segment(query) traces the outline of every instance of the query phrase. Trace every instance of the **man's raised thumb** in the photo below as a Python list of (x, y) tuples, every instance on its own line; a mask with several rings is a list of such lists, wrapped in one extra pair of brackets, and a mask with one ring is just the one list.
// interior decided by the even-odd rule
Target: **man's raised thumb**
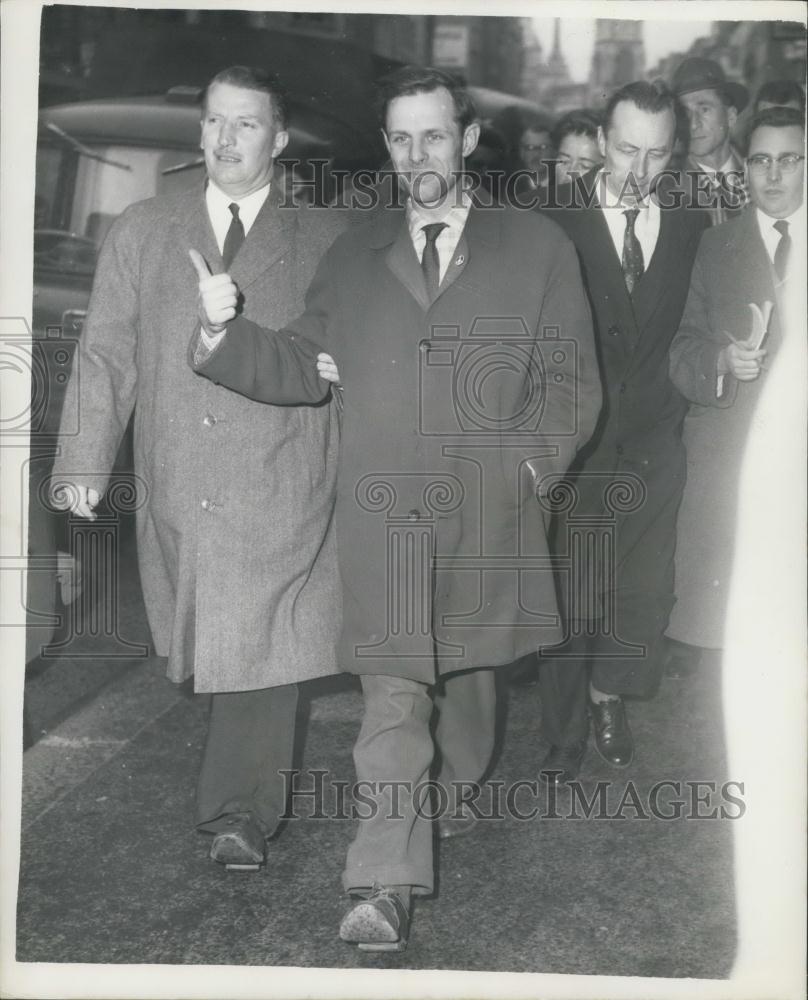
[(205, 279), (211, 276), (211, 272), (205, 260), (199, 252), (193, 248), (189, 248), (189, 255), (198, 277), (200, 281)]

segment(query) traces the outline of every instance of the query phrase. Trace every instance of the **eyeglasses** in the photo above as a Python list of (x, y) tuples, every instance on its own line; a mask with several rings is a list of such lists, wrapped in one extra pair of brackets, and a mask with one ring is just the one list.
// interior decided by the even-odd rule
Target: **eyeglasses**
[(747, 164), (752, 171), (756, 173), (762, 173), (767, 172), (771, 168), (772, 164), (776, 162), (782, 173), (787, 174), (793, 173), (801, 162), (806, 158), (802, 155), (790, 153), (774, 158), (766, 154), (756, 154), (747, 158)]

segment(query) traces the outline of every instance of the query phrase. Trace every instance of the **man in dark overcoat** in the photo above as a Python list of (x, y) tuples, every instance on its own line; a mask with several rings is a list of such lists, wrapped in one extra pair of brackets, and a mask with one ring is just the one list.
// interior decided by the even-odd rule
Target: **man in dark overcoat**
[(167, 677), (178, 683), (193, 674), (195, 692), (212, 694), (209, 727), (197, 794), (197, 824), (213, 836), (212, 857), (227, 864), (258, 864), (264, 857), (265, 843), (284, 811), (284, 781), (278, 770), (290, 768), (298, 682), (336, 671), (333, 645), (339, 624), (339, 592), (333, 524), (338, 428), (331, 406), (295, 408), (258, 405), (197, 377), (188, 369), (185, 351), (196, 313), (197, 279), (187, 253), (189, 243), (198, 247), (215, 271), (227, 265), (242, 289), (244, 314), (263, 323), (282, 324), (298, 313), (315, 266), (342, 224), (319, 213), (280, 208), (281, 184), (273, 179), (273, 161), (286, 144), (286, 97), (275, 79), (262, 71), (236, 66), (215, 76), (206, 92), (200, 130), (208, 183), (133, 205), (115, 222), (103, 247), (69, 394), (81, 417), (80, 434), (64, 438), (54, 477), (77, 514), (93, 518), (129, 418), (134, 411), (134, 466), (138, 487), (137, 532), (140, 574), (147, 613), (157, 654), (167, 657)]
[(608, 103), (598, 141), (605, 160), (603, 168), (558, 191), (557, 209), (551, 212), (577, 247), (593, 316), (604, 392), (604, 407), (594, 435), (575, 460), (559, 507), (553, 542), (560, 566), (566, 564), (566, 641), (557, 650), (543, 650), (539, 675), (545, 735), (552, 744), (541, 773), (554, 784), (574, 778), (582, 765), (592, 716), (596, 746), (603, 759), (617, 767), (629, 764), (634, 748), (622, 696), (650, 696), (659, 681), (659, 647), (673, 602), (673, 567), (676, 515), (684, 484), (685, 458), (680, 433), (686, 405), (668, 376), (668, 351), (684, 308), (693, 260), (707, 218), (682, 204), (681, 192), (659, 184), (671, 156), (676, 123), (674, 96), (662, 86), (638, 81), (617, 91)]
[(737, 486), (747, 438), (770, 367), (776, 360), (784, 333), (782, 322), (785, 295), (795, 295), (804, 273), (795, 264), (804, 255), (806, 223), (803, 199), (805, 139), (803, 114), (790, 108), (771, 108), (757, 114), (750, 126), (746, 172), (753, 205), (741, 216), (705, 233), (699, 246), (682, 323), (671, 347), (671, 378), (691, 404), (683, 429), (687, 456), (687, 483), (679, 513), (676, 558), (676, 601), (667, 630), (668, 636), (691, 647), (718, 649), (724, 646), (724, 623), (735, 550)]
[[(402, 949), (406, 944), (411, 894), (427, 894), (434, 888), (431, 810), (441, 811), (440, 836), (467, 830), (476, 816), (462, 805), (463, 791), (481, 779), (494, 748), (494, 671), (561, 635), (553, 574), (536, 493), (548, 476), (561, 475), (594, 426), (601, 398), (590, 319), (573, 246), (554, 223), (534, 213), (483, 204), (456, 183), (465, 158), (474, 149), (479, 129), (468, 94), (446, 73), (409, 67), (389, 79), (381, 90), (384, 137), (407, 204), (383, 204), (371, 219), (339, 238), (320, 264), (302, 317), (279, 332), (261, 329), (236, 316), (236, 283), (200, 272), (200, 314), (209, 355), (192, 348), (200, 373), (251, 397), (283, 402), (320, 401), (330, 388), (315, 366), (323, 348), (335, 359), (344, 401), (337, 513), (344, 619), (339, 658), (344, 669), (361, 674), (365, 713), (353, 756), (362, 793), (374, 806), (360, 821), (343, 876), (345, 890), (364, 898), (346, 915), (339, 931), (343, 939), (368, 949)], [(435, 741), (441, 753), (435, 804), (426, 802), (434, 749), (429, 720), (439, 710)]]

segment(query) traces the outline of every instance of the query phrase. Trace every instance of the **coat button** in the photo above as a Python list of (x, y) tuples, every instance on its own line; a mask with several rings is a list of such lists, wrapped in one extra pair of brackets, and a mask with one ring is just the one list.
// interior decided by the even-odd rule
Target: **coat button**
[(622, 456), (624, 450), (621, 444), (616, 446), (616, 451), (617, 455)]
[(202, 509), (208, 511), (212, 511), (216, 507), (215, 503), (211, 500), (206, 498), (202, 500), (201, 505)]
[(430, 342), (427, 340), (422, 340), (419, 344), (419, 351), (423, 354), (427, 354), (430, 349)]
[(619, 335), (620, 331), (619, 326), (613, 325), (608, 328), (608, 335), (614, 337)]
[(203, 419), (203, 424), (209, 428), (214, 426), (217, 422), (217, 418), (212, 414), (208, 413)]
[(408, 514), (408, 521), (418, 521), (420, 518), (420, 512), (416, 509), (411, 509)]
[(619, 387), (619, 391), (621, 395), (622, 394), (625, 393), (626, 389), (626, 385), (625, 383), (621, 383)]

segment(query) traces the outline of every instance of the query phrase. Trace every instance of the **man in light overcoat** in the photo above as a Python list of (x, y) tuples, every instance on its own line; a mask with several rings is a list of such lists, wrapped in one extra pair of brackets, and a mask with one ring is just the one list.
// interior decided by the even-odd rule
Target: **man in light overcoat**
[[(471, 829), (475, 813), (464, 812), (462, 790), (479, 782), (490, 760), (494, 739), (494, 670), (561, 638), (553, 572), (536, 493), (550, 476), (563, 473), (594, 426), (601, 400), (591, 322), (573, 246), (550, 220), (509, 207), (485, 206), (455, 182), (480, 132), (469, 96), (448, 74), (409, 66), (381, 86), (381, 122), (392, 162), (406, 194), (406, 204), (384, 204), (369, 221), (342, 235), (322, 260), (301, 317), (281, 331), (265, 330), (236, 316), (237, 282), (200, 272), (200, 314), (205, 336), (192, 339), (192, 356), (199, 372), (250, 397), (290, 403), (323, 400), (330, 388), (316, 368), (323, 349), (335, 358), (344, 402), (337, 517), (344, 612), (339, 664), (362, 677), (364, 717), (354, 752), (357, 777), (374, 808), (362, 817), (343, 872), (343, 887), (361, 900), (345, 915), (340, 937), (369, 950), (405, 948), (411, 896), (429, 894), (434, 886), (432, 830), (429, 802), (419, 801), (436, 755), (429, 723), (437, 707), (439, 836)], [(199, 338), (212, 353), (199, 354)]]
[(260, 323), (282, 325), (297, 314), (319, 258), (337, 234), (337, 222), (320, 212), (279, 207), (282, 186), (273, 179), (273, 161), (286, 144), (286, 98), (276, 79), (262, 71), (236, 66), (215, 76), (205, 92), (201, 137), (207, 173), (206, 185), (131, 205), (113, 225), (102, 251), (70, 390), (82, 417), (79, 435), (65, 438), (54, 481), (77, 514), (93, 517), (130, 416), (134, 411), (134, 467), (138, 486), (137, 541), (143, 594), (156, 652), (167, 659), (167, 677), (179, 683), (193, 674), (196, 693), (212, 694), (209, 727), (198, 787), (196, 820), (200, 830), (213, 834), (211, 857), (226, 864), (259, 865), (284, 808), (284, 769), (290, 768), (298, 682), (335, 672), (334, 641), (339, 628), (340, 606), (333, 521), (338, 429), (333, 406), (295, 408), (258, 404), (220, 388), (189, 371), (185, 349), (196, 320), (197, 279), (186, 249), (194, 244), (215, 271), (227, 266), (240, 284), (243, 314)]
[(679, 514), (676, 559), (676, 601), (667, 630), (668, 636), (693, 648), (723, 648), (724, 628), (735, 550), (739, 473), (759, 398), (786, 334), (782, 321), (785, 296), (800, 294), (797, 283), (805, 277), (797, 262), (805, 257), (804, 156), (804, 117), (792, 108), (771, 108), (759, 113), (751, 122), (746, 170), (752, 203), (742, 215), (706, 232), (700, 243), (683, 318), (671, 348), (671, 379), (691, 404), (682, 433), (687, 453), (687, 482)]

